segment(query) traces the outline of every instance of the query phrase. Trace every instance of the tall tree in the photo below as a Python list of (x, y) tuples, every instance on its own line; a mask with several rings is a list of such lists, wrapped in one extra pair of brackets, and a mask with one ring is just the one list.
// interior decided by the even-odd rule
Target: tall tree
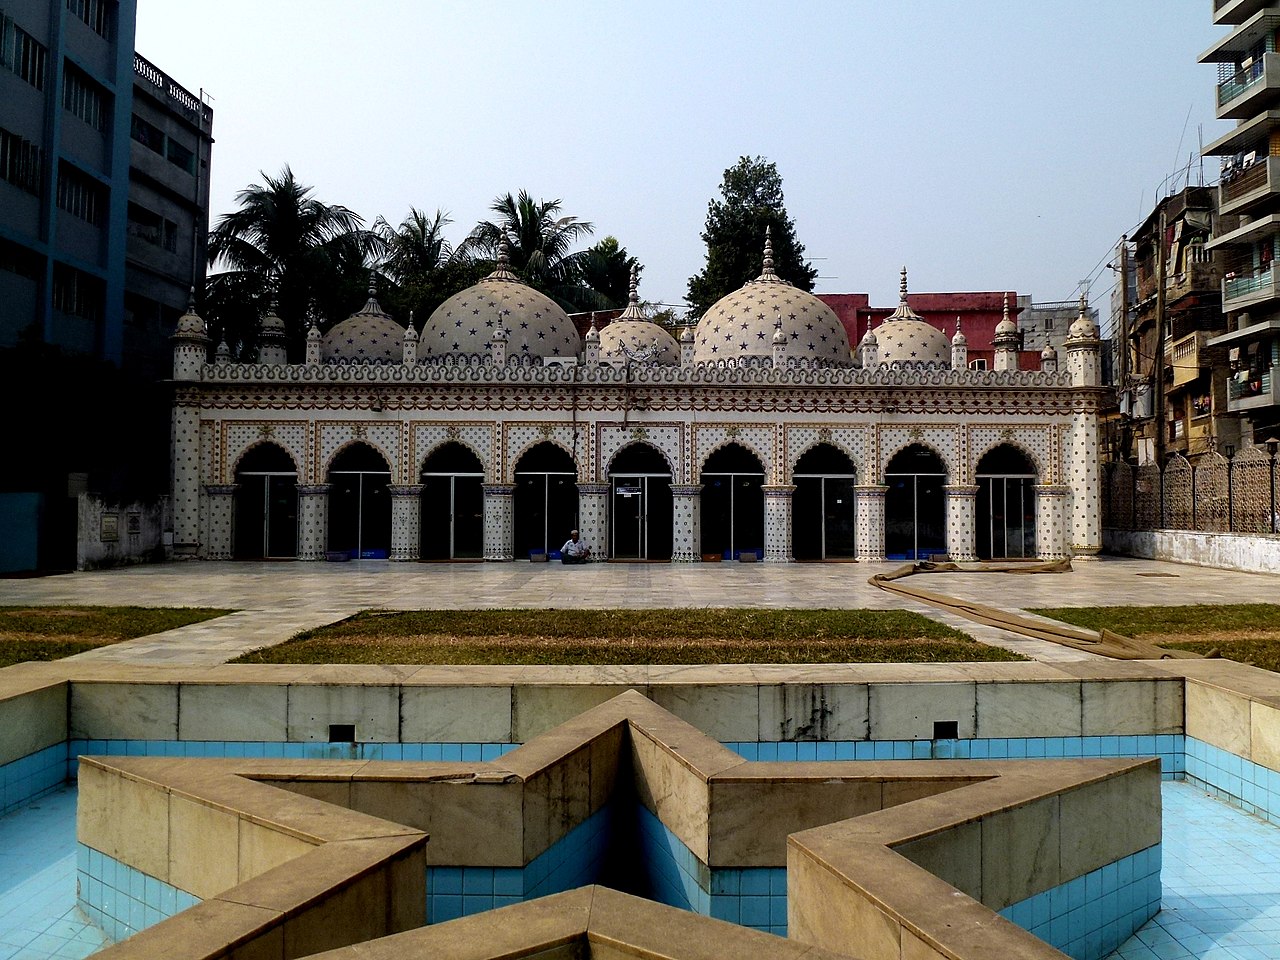
[(368, 263), (379, 254), (381, 241), (376, 233), (364, 229), (362, 218), (344, 206), (326, 204), (312, 196), (314, 189), (299, 182), (287, 164), (277, 178), (262, 174), (263, 184), (252, 184), (235, 195), (239, 209), (223, 215), (209, 236), (209, 264), (223, 264), (227, 269), (211, 278), (205, 309), (213, 326), (225, 332), (228, 342), (242, 355), (249, 354), (256, 339), (256, 317), (267, 303), (274, 300), (287, 328), (292, 353), (300, 351), (308, 318), (316, 316), (333, 323), (359, 305), (358, 291), (367, 283)]
[(701, 272), (689, 279), (687, 296), (691, 318), (700, 316), (719, 299), (759, 275), (766, 228), (771, 227), (775, 271), (781, 278), (806, 291), (812, 291), (817, 271), (804, 257), (804, 247), (796, 238), (794, 222), (787, 214), (784, 203), (781, 177), (774, 163), (759, 156), (752, 158), (743, 155), (735, 165), (725, 170), (720, 188), (721, 199), (711, 199), (702, 238), (707, 246), (706, 264)]
[(580, 261), (580, 279), (584, 287), (598, 295), (603, 306), (593, 309), (606, 309), (624, 307), (629, 298), (630, 273), (633, 266), (640, 272), (644, 269), (636, 258), (631, 256), (615, 237), (607, 236), (602, 240), (586, 249)]
[(432, 216), (417, 208), (412, 208), (397, 228), (383, 218), (377, 220), (373, 228), (383, 242), (384, 256), (378, 269), (393, 285), (381, 302), (390, 312), (402, 320), (412, 311), (421, 323), (443, 300), (480, 280), (490, 267), (486, 262), (473, 260), (452, 246), (445, 235), (445, 228), (453, 221), (440, 209)]

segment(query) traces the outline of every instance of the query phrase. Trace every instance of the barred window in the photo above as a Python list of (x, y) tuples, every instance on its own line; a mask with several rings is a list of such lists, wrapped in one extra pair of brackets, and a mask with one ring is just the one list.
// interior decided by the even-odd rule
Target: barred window
[(102, 280), (63, 264), (55, 262), (53, 269), (52, 300), (54, 309), (67, 314), (94, 321), (100, 320), (103, 312), (105, 285)]
[(159, 129), (134, 113), (131, 122), (131, 135), (133, 139), (157, 153), (163, 155), (165, 150), (165, 134)]
[(169, 137), (167, 148), (167, 158), (172, 163), (188, 173), (194, 175), (195, 169), (193, 152)]
[(152, 245), (161, 247), (170, 252), (177, 252), (177, 224), (134, 202), (129, 202), (127, 213), (127, 231), (129, 236), (134, 237)]
[(103, 89), (82, 71), (68, 63), (64, 78), (63, 104), (66, 109), (100, 132), (105, 130), (106, 106), (107, 95)]
[(112, 25), (115, 3), (108, 0), (66, 0), (66, 7), (72, 14), (82, 21), (102, 37), (109, 39)]
[(48, 54), (47, 48), (7, 17), (0, 13), (0, 63), (37, 89), (44, 90)]
[(60, 164), (57, 189), (57, 206), (75, 216), (92, 224), (100, 226), (104, 222), (106, 211), (106, 192), (103, 186), (92, 178), (69, 164)]
[(0, 127), (0, 178), (35, 196), (40, 196), (43, 167), (43, 151), (39, 146)]

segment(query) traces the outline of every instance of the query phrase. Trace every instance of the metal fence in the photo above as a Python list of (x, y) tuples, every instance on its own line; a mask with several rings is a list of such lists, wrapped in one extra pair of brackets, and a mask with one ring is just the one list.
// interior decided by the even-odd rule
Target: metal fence
[(1280, 516), (1277, 512), (1277, 454), (1262, 447), (1252, 447), (1230, 457), (1215, 453), (1202, 457), (1194, 466), (1183, 456), (1174, 454), (1162, 470), (1155, 464), (1135, 467), (1123, 462), (1103, 464), (1103, 524), (1108, 528), (1130, 530), (1176, 529), (1193, 531), (1268, 534), (1280, 533)]

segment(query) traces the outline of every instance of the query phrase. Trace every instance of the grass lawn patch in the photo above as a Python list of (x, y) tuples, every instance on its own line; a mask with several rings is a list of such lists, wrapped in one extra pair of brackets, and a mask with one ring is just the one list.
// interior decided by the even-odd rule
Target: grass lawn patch
[(1216, 648), (1223, 657), (1280, 672), (1280, 604), (1197, 604), (1181, 606), (1121, 606), (1037, 609), (1031, 612), (1075, 625), (1098, 630), (1105, 628), (1130, 637), (1141, 637), (1161, 646), (1206, 653)]
[(275, 663), (521, 664), (634, 664), (932, 662), (1021, 660), (1017, 654), (976, 642), (964, 634), (923, 616), (905, 611), (704, 609), (627, 610), (466, 610), (397, 612), (367, 611), (329, 626), (303, 632), (281, 645), (243, 655), (234, 662)]
[(0, 667), (27, 661), (48, 661), (121, 641), (164, 631), (224, 615), (228, 610), (205, 608), (87, 607), (0, 607)]

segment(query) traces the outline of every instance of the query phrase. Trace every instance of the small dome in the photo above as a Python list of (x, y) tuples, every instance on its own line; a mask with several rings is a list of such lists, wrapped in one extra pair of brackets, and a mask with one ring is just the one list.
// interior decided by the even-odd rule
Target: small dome
[(196, 312), (194, 288), (191, 288), (187, 312), (180, 316), (175, 327), (175, 336), (203, 338), (207, 338), (207, 330), (205, 322)]
[(376, 299), (374, 287), (371, 283), (368, 300), (361, 310), (333, 327), (324, 336), (321, 347), (323, 361), (330, 363), (398, 363), (402, 361), (403, 328), (384, 312)]
[(1099, 334), (1098, 327), (1089, 316), (1088, 306), (1086, 297), (1082, 295), (1080, 301), (1080, 311), (1077, 318), (1070, 327), (1068, 333), (1068, 339), (1073, 340), (1089, 339), (1091, 340), (1098, 339)]
[(262, 321), (261, 331), (263, 335), (268, 335), (285, 336), (286, 330), (284, 321), (277, 313), (277, 304), (273, 301), (267, 314)]
[(787, 342), (787, 356), (828, 366), (850, 366), (853, 362), (847, 333), (833, 310), (816, 297), (791, 285), (774, 274), (771, 239), (767, 234), (762, 275), (716, 302), (697, 323), (695, 362), (735, 361), (739, 358), (771, 358), (775, 323), (780, 317)]
[(1006, 293), (1004, 297), (1002, 318), (994, 329), (993, 342), (1003, 339), (1018, 338), (1018, 328), (1016, 322), (1010, 317), (1009, 299)]
[[(633, 266), (631, 272), (628, 305), (621, 315), (598, 333), (601, 349), (601, 360), (608, 362), (624, 363), (629, 359), (644, 358), (660, 365), (679, 365), (679, 347), (674, 337), (660, 326), (644, 317), (639, 305), (637, 269)], [(593, 323), (591, 330), (597, 331)]]
[(1056, 360), (1058, 355), (1056, 349), (1050, 344), (1045, 346), (1040, 355), (1042, 361), (1049, 360)]
[(547, 296), (523, 283), (509, 268), (506, 240), (501, 243), (496, 270), (483, 280), (444, 301), (429, 317), (420, 335), (420, 357), (440, 358), (452, 355), (483, 355), (499, 321), (507, 333), (508, 357), (576, 357), (581, 350), (581, 339), (573, 323), (562, 308)]
[(893, 313), (880, 325), (878, 336), (878, 342), (880, 347), (878, 359), (882, 365), (894, 364), (917, 365), (935, 364), (949, 366), (951, 343), (942, 331), (926, 322), (909, 307), (907, 300), (907, 272), (905, 267), (901, 271), (900, 303)]
[(967, 336), (962, 332), (961, 319), (958, 315), (956, 321), (956, 329), (951, 341), (953, 346), (967, 346)]

